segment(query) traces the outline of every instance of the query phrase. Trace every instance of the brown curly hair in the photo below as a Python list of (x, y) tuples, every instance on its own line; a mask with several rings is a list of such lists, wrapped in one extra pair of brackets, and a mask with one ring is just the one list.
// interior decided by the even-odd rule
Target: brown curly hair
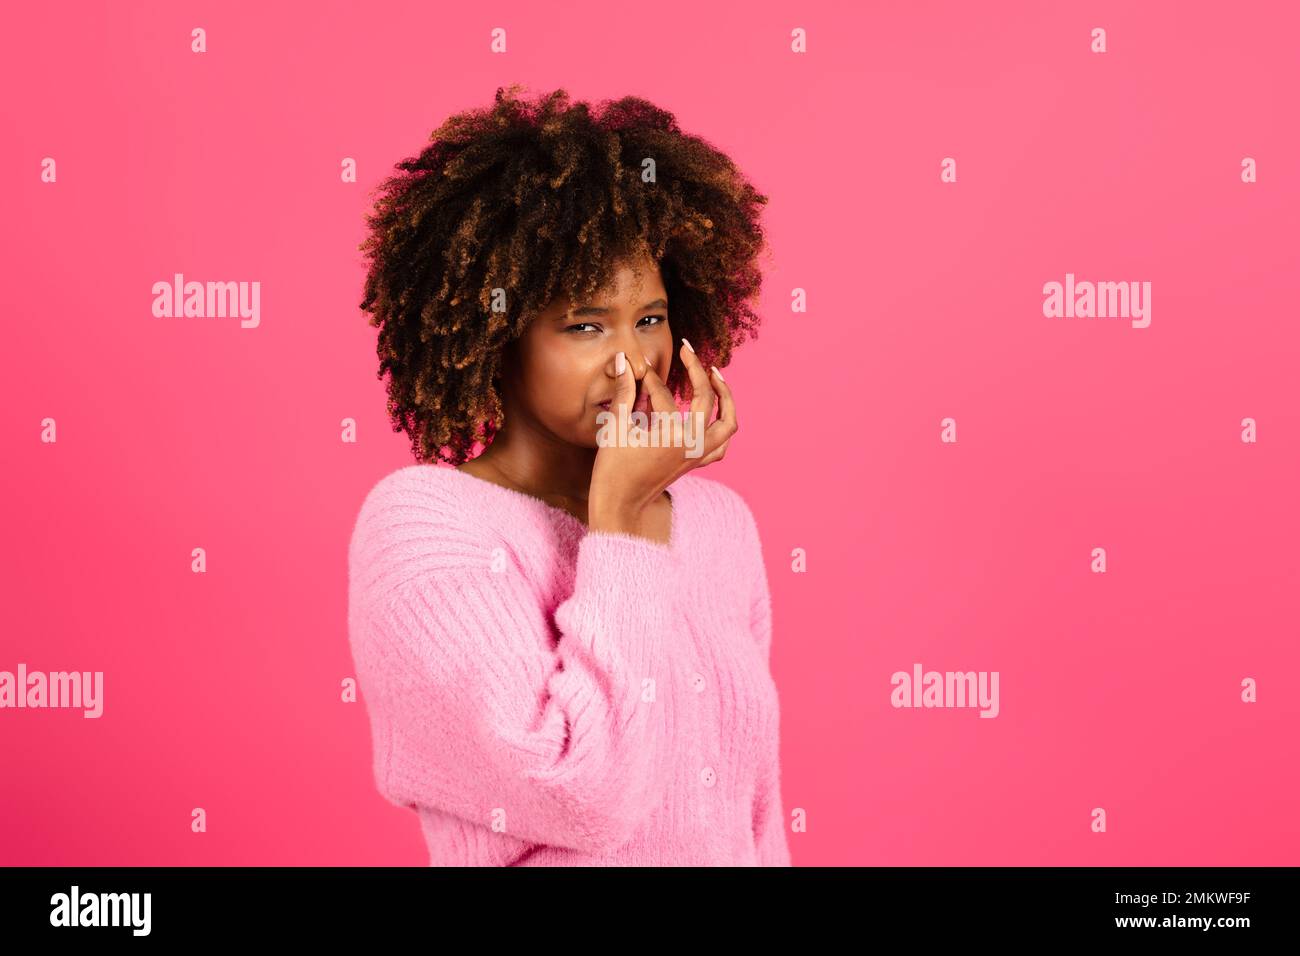
[[(502, 423), (500, 353), (559, 295), (580, 302), (609, 283), (619, 263), (644, 254), (658, 263), (669, 298), (674, 338), (687, 337), (705, 365), (727, 366), (732, 350), (757, 332), (759, 319), (749, 304), (762, 286), (758, 258), (766, 246), (758, 212), (768, 200), (748, 183), (732, 161), (702, 138), (681, 132), (673, 115), (638, 97), (572, 103), (562, 88), (527, 103), (516, 85), (497, 89), (494, 106), (451, 115), (432, 135), (428, 145), (375, 188), (380, 196), (366, 219), (370, 234), (360, 247), (370, 261), (361, 308), (372, 313), (368, 324), (378, 327), (379, 378), (389, 373), (388, 408), (394, 431), (407, 430), (417, 462), (465, 463), (477, 442), (489, 443)], [(665, 382), (677, 397), (689, 394), (689, 377), (677, 361)], [(653, 159), (654, 181), (642, 180), (646, 159)], [(507, 309), (494, 311), (503, 293)]]

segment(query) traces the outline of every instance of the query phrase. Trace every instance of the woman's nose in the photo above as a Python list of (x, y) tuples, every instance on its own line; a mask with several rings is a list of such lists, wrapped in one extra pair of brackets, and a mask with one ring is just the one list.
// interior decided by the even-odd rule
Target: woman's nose
[[(634, 379), (638, 381), (643, 378), (646, 372), (654, 363), (653, 357), (640, 351), (624, 351), (626, 361), (633, 375)], [(610, 367), (617, 375), (617, 352), (610, 362)]]

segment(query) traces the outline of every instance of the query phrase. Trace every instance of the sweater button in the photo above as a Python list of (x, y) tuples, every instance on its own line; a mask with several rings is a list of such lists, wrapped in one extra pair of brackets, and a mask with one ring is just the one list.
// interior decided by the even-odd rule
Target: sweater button
[(716, 778), (715, 771), (710, 767), (705, 767), (701, 772), (700, 776), (702, 784), (707, 788), (712, 788), (716, 782)]
[(692, 674), (692, 688), (698, 693), (704, 692), (705, 687), (705, 678), (699, 673), (697, 672)]

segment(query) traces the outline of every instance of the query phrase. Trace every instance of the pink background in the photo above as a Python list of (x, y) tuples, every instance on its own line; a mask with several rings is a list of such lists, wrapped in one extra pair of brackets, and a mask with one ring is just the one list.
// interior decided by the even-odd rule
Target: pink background
[[(406, 437), (389, 430), (371, 329), (360, 311), (365, 194), (451, 111), (488, 103), (499, 84), (568, 88), (576, 99), (643, 94), (731, 154), (767, 196), (772, 251), (759, 334), (727, 369), (744, 426), (725, 462), (701, 471), (738, 489), (758, 517), (775, 603), (774, 671), (782, 702), (784, 802), (807, 811), (808, 831), (789, 836), (795, 864), (1298, 864), (1297, 449), (1296, 221), (1300, 221), (1297, 17), (1292, 3), (736, 4), (536, 4), (152, 3), (18, 6), (0, 33), (8, 357), (3, 383), (6, 610), (0, 669), (105, 671), (105, 716), (93, 721), (72, 710), (0, 710), (0, 862), (8, 864), (426, 864), (416, 814), (385, 804), (374, 789), (363, 706), (338, 699), (352, 668), (346, 633), (346, 544), (363, 495), (384, 474), (411, 461)], [(1000, 671), (1001, 713), (891, 708), (889, 675), (920, 661), (926, 669)], [(262, 322), (153, 318), (151, 284), (180, 272), (193, 279), (262, 282)], [(1070, 272), (1082, 279), (1151, 281), (1153, 321), (1044, 318), (1042, 285)], [(508, 54), (488, 52), (494, 26), (508, 29)], [(1107, 28), (1109, 53), (1089, 52), (1092, 27)], [(191, 27), (207, 28), (208, 53), (190, 53)], [(1258, 444), (1240, 442), (1242, 417), (1258, 420)], [(207, 548), (208, 573), (190, 572), (191, 548)], [(58, 184), (39, 181), (44, 156), (58, 160)], [(340, 182), (342, 158), (358, 160), (359, 183)], [(789, 52), (794, 26), (808, 30), (808, 53)], [(191, 808), (207, 809), (208, 833), (190, 832)], [(1259, 703), (1240, 702), (1245, 676), (1259, 681)], [(38, 440), (45, 416), (57, 419), (57, 445)], [(958, 160), (958, 182), (939, 182), (944, 156)], [(1108, 832), (1091, 833), (1091, 808), (1107, 809)], [(793, 548), (808, 550), (807, 574), (790, 573)], [(359, 443), (340, 441), (343, 418), (358, 420)], [(938, 440), (946, 416), (957, 419), (958, 444)], [(1244, 156), (1258, 161), (1258, 183), (1240, 182)], [(1108, 573), (1089, 571), (1096, 546), (1108, 549)], [(807, 289), (808, 313), (791, 313), (793, 288)]]

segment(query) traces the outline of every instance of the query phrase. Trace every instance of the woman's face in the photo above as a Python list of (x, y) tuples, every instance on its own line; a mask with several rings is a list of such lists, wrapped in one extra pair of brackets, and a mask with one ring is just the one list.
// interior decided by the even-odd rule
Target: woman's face
[(504, 401), (507, 425), (536, 429), (567, 443), (595, 449), (600, 424), (596, 419), (616, 393), (615, 355), (622, 350), (637, 384), (637, 408), (648, 411), (642, 382), (648, 364), (666, 382), (674, 353), (666, 292), (658, 266), (649, 258), (640, 260), (641, 273), (638, 277), (629, 263), (620, 264), (610, 286), (593, 295), (591, 302), (572, 303), (558, 298), (533, 320), (518, 341), (508, 366)]

